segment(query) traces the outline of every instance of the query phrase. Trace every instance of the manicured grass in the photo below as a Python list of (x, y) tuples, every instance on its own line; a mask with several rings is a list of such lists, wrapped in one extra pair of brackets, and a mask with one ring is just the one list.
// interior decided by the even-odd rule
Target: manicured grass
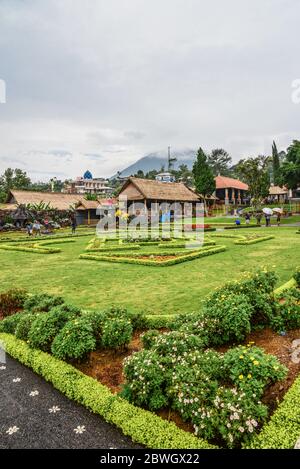
[[(275, 239), (248, 246), (234, 245), (234, 239), (215, 239), (218, 245), (226, 245), (227, 250), (217, 255), (203, 258), (161, 269), (154, 269), (148, 266), (94, 262), (79, 259), (79, 255), (83, 253), (90, 237), (80, 237), (73, 243), (60, 245), (61, 253), (45, 256), (22, 252), (0, 251), (1, 266), (0, 275), (0, 292), (13, 287), (25, 287), (31, 292), (45, 292), (63, 295), (68, 301), (87, 309), (100, 309), (113, 304), (131, 308), (137, 311), (144, 311), (150, 314), (171, 314), (181, 312), (190, 312), (198, 310), (201, 298), (213, 289), (232, 279), (239, 279), (242, 272), (266, 265), (272, 268), (274, 265), (279, 277), (278, 285), (290, 280), (292, 271), (300, 264), (300, 236), (296, 234), (297, 229), (290, 227), (251, 229), (251, 234), (257, 232), (261, 235), (274, 235)], [(143, 252), (153, 251), (153, 246), (143, 247)], [(205, 238), (209, 239), (209, 232)]]
[[(234, 225), (236, 217), (227, 216), (222, 216), (218, 217), (205, 217), (201, 222), (198, 220), (199, 223), (203, 223), (213, 225)], [(281, 217), (281, 224), (286, 225), (284, 224), (289, 224), (300, 223), (300, 215), (295, 215), (287, 217)], [(189, 224), (196, 223), (196, 219), (188, 218), (185, 220), (185, 224)], [(277, 225), (276, 216), (271, 216), (271, 224)], [(251, 217), (250, 222), (251, 225), (256, 225), (257, 223), (255, 218)], [(246, 225), (244, 217), (240, 217), (241, 223), (242, 225)], [(263, 216), (260, 224), (265, 225), (265, 219)]]

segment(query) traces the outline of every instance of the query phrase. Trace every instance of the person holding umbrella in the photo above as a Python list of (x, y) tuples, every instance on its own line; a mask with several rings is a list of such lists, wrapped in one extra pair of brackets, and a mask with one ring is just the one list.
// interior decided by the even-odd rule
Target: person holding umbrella
[(277, 219), (276, 217), (277, 225), (280, 226), (280, 225), (282, 213), (282, 209), (278, 208), (274, 208), (273, 211), (274, 212), (276, 213)]
[(265, 208), (264, 207), (263, 212), (265, 216), (266, 223), (266, 227), (267, 227), (271, 226), (270, 222), (271, 218), (272, 213), (273, 215), (273, 210), (269, 208)]

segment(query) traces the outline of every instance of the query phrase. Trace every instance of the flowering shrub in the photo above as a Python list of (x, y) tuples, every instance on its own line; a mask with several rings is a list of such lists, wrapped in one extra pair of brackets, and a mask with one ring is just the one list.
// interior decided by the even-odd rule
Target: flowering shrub
[(196, 406), (197, 410), (192, 411), (193, 415), (192, 420), (196, 435), (211, 438), (215, 437), (223, 439), (229, 448), (233, 448), (237, 446), (242, 442), (248, 442), (259, 424), (263, 422), (267, 415), (267, 407), (258, 400), (248, 398), (245, 393), (240, 391), (235, 388), (226, 388), (221, 385), (218, 389), (214, 399), (208, 406)]
[(149, 349), (154, 345), (155, 341), (159, 335), (160, 334), (159, 331), (155, 330), (148, 330), (148, 331), (144, 333), (140, 336), (144, 349)]
[(22, 289), (16, 289), (14, 290), (10, 290), (1, 294), (0, 295), (0, 318), (3, 318), (19, 311), (23, 306), (25, 300), (27, 296), (27, 292)]
[(300, 328), (300, 290), (296, 288), (293, 288), (288, 290), (284, 291), (284, 297), (282, 302), (278, 302), (277, 311), (277, 316), (272, 317), (271, 322), (271, 327), (279, 332), (282, 331)]
[(264, 352), (261, 348), (248, 344), (248, 346), (240, 346), (230, 349), (224, 355), (224, 371), (230, 378), (237, 388), (248, 390), (252, 395), (252, 392), (263, 394), (264, 388), (268, 385), (277, 381), (285, 378), (288, 370), (273, 356)]
[(130, 321), (122, 318), (113, 319), (104, 323), (102, 331), (102, 346), (106, 348), (114, 348), (123, 347), (129, 344), (132, 338), (133, 329)]
[(81, 318), (78, 318), (66, 323), (66, 324), (55, 337), (52, 344), (51, 349), (54, 356), (60, 359), (81, 359), (86, 357), (88, 353), (96, 348), (96, 341), (94, 335), (92, 326), (81, 320)]

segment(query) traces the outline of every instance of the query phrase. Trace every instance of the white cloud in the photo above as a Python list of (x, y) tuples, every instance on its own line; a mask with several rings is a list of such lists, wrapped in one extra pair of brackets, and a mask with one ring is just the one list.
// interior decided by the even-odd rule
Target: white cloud
[[(6, 104), (0, 104), (0, 171), (8, 167), (8, 161), (25, 169), (35, 178), (38, 171), (45, 176), (57, 172), (72, 177), (82, 173), (87, 168), (99, 176), (108, 176), (147, 153), (165, 148), (170, 144), (174, 147), (225, 147), (236, 160), (240, 157), (269, 151), (273, 138), (277, 139), (279, 147), (287, 146), (290, 139), (299, 137), (300, 107), (291, 102), (291, 82), (300, 77), (298, 27), (300, 5), (297, 0), (214, 0), (208, 2), (196, 0), (90, 0), (84, 4), (81, 0), (54, 0), (50, 2), (3, 0), (0, 4), (0, 51), (1, 61), (0, 78), (6, 82)], [(89, 155), (102, 155), (92, 159)]]

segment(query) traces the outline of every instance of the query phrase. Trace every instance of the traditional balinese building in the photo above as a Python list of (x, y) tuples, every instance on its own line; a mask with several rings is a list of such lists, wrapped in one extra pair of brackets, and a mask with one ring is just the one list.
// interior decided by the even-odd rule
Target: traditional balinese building
[(219, 175), (215, 179), (216, 185), (216, 189), (215, 194), (219, 202), (227, 205), (229, 204), (236, 205), (240, 205), (244, 203), (246, 198), (248, 189), (248, 185), (236, 179)]
[(269, 191), (269, 195), (268, 199), (273, 202), (284, 203), (288, 202), (289, 198), (289, 195), (291, 198), (292, 194), (289, 194), (289, 189), (284, 186), (282, 187), (272, 184), (271, 185)]
[(98, 223), (101, 216), (105, 215), (105, 213), (109, 212), (113, 213), (116, 208), (116, 199), (110, 199), (88, 200), (83, 199), (77, 204), (76, 211), (76, 219), (78, 224), (94, 225)]
[(196, 204), (202, 200), (195, 192), (182, 183), (176, 183), (170, 182), (168, 183), (155, 180), (141, 179), (140, 178), (130, 177), (123, 186), (118, 197), (120, 210), (127, 205), (126, 209), (129, 213), (136, 214), (137, 211), (145, 215), (149, 215), (151, 211), (157, 213), (160, 211), (162, 204), (173, 204), (176, 202), (182, 205), (185, 203), (190, 203), (191, 213)]

